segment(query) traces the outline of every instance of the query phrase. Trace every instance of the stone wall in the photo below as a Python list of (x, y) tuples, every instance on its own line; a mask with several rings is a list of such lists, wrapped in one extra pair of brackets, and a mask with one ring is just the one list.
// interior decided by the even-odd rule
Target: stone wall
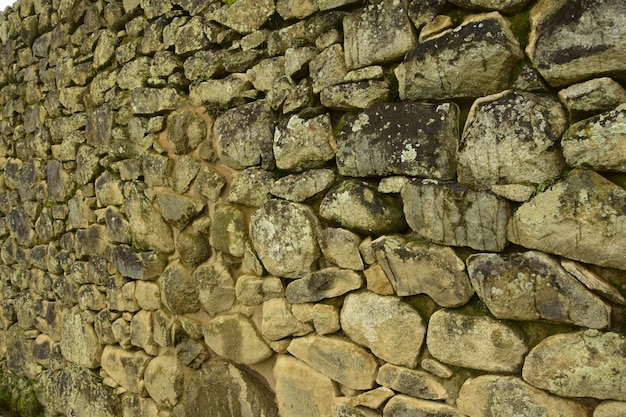
[[(26, 388), (1, 393), (2, 404), (14, 408), (36, 395), (47, 416), (104, 417), (280, 416), (284, 417), (525, 416), (626, 416), (626, 91), (626, 3), (622, 0), (85, 0), (20, 0), (0, 16), (0, 353), (3, 379)], [(20, 408), (23, 416), (42, 412), (37, 404)]]

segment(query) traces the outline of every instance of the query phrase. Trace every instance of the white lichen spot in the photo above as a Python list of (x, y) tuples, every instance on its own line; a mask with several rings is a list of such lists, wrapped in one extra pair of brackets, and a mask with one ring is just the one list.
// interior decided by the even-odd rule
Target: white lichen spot
[(352, 132), (355, 133), (361, 131), (365, 125), (366, 126), (369, 122), (369, 117), (366, 113), (361, 113), (355, 120), (352, 125)]
[(413, 161), (415, 160), (417, 156), (417, 152), (416, 151), (411, 145), (407, 144), (406, 144), (404, 149), (401, 154), (401, 161), (404, 162), (408, 162)]

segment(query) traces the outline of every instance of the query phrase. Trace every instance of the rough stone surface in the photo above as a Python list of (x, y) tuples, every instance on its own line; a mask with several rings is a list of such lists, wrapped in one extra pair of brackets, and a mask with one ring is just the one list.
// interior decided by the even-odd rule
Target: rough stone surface
[(507, 376), (484, 375), (466, 381), (462, 387), (457, 400), (457, 406), (462, 413), (471, 417), (485, 417), (493, 415), (521, 415), (530, 417), (551, 416), (562, 416), (581, 417), (588, 416), (588, 411), (583, 405), (575, 401), (559, 398), (548, 394), (543, 391), (533, 387), (517, 377)]
[(571, 166), (588, 168), (598, 171), (609, 171), (626, 172), (626, 104), (623, 104), (612, 110), (579, 122), (570, 126), (562, 137), (561, 144), (566, 161)]
[[(469, 16), (460, 26), (433, 39), (428, 40), (411, 50), (404, 62), (396, 68), (395, 73), (398, 80), (400, 98), (404, 100), (443, 100), (462, 97), (480, 97), (504, 90), (508, 83), (508, 74), (524, 54), (510, 29), (509, 23), (499, 14), (495, 13)], [(481, 72), (472, 70), (476, 68), (482, 68)]]
[[(549, 97), (528, 93), (510, 91), (478, 99), (472, 106), (463, 132), (459, 154), (458, 177), (459, 182), (472, 188), (487, 189), (496, 184), (537, 184), (546, 182), (558, 176), (564, 166), (564, 160), (556, 145), (566, 127), (566, 116), (559, 102)], [(491, 149), (487, 154), (483, 151), (487, 148)]]
[(512, 216), (508, 229), (508, 239), (517, 244), (530, 248), (558, 254), (579, 261), (622, 269), (626, 269), (626, 261), (621, 250), (626, 244), (626, 227), (623, 220), (626, 216), (626, 191), (592, 171), (576, 169), (561, 181), (521, 206)]
[(437, 378), (426, 372), (389, 364), (384, 364), (378, 371), (376, 382), (395, 391), (417, 398), (432, 400), (444, 400), (449, 396), (446, 390), (437, 379)]
[(145, 370), (145, 388), (153, 399), (159, 404), (169, 407), (174, 406), (178, 401), (183, 389), (183, 369), (182, 365), (175, 356), (165, 355), (161, 355), (150, 361)]
[(61, 351), (64, 357), (69, 361), (86, 368), (94, 368), (99, 367), (103, 350), (92, 324), (87, 321), (86, 314), (82, 314), (78, 307), (65, 312), (63, 316), (63, 328), (61, 338)]
[(218, 314), (229, 310), (232, 306), (235, 300), (235, 284), (233, 279), (229, 272), (224, 266), (217, 264), (210, 265), (204, 264), (193, 271), (193, 281), (198, 289), (198, 297), (201, 305), (210, 315), (214, 316)]
[[(427, 346), (433, 357), (447, 364), (494, 372), (512, 373), (520, 369), (528, 349), (523, 340), (510, 326), (486, 316), (473, 316), (460, 314), (449, 310), (439, 310), (430, 317), (427, 335)], [(458, 349), (461, 345), (464, 349)]]
[(191, 271), (180, 263), (173, 263), (162, 273), (161, 288), (161, 295), (163, 302), (172, 312), (177, 314), (194, 313), (200, 309), (199, 296), (199, 292), (197, 286), (192, 277)]
[(401, 237), (383, 236), (371, 242), (372, 249), (380, 266), (393, 286), (396, 294), (400, 296), (414, 295), (423, 293), (427, 294), (440, 305), (446, 307), (453, 307), (465, 304), (473, 294), (463, 261), (449, 248), (436, 245), (425, 245)]
[(366, 350), (347, 339), (335, 336), (322, 336), (314, 334), (292, 340), (287, 350), (291, 354), (332, 379), (350, 388), (360, 390), (372, 388), (378, 367), (375, 357)]
[(210, 240), (212, 248), (237, 257), (242, 257), (244, 253), (245, 243), (247, 239), (247, 233), (244, 213), (238, 208), (234, 206), (222, 206), (217, 209), (215, 213), (211, 225)]
[(306, 274), (305, 276), (288, 284), (285, 290), (285, 297), (289, 302), (298, 304), (312, 302), (316, 302), (326, 298), (332, 298), (340, 296), (350, 291), (358, 289), (362, 286), (363, 280), (361, 275), (357, 272), (350, 270), (331, 267)]
[(618, 0), (604, 0), (599, 2), (585, 1), (560, 1), (556, 2), (540, 1), (530, 11), (531, 30), (527, 53), (533, 63), (544, 79), (552, 86), (560, 86), (584, 80), (595, 76), (607, 74), (625, 74), (626, 68), (622, 60), (618, 58), (626, 49), (624, 17), (626, 9), (626, 5)]
[(620, 334), (609, 332), (605, 333), (594, 330), (588, 330), (551, 336), (545, 339), (532, 349), (525, 361), (522, 374), (525, 381), (538, 388), (546, 390), (558, 395), (568, 397), (590, 397), (600, 399), (626, 400), (626, 392), (621, 380), (626, 368), (626, 360), (623, 354), (626, 338)]
[(449, 405), (440, 402), (418, 399), (405, 395), (399, 394), (390, 399), (383, 409), (383, 417), (413, 417), (417, 416), (422, 417), (462, 417), (463, 415), (458, 409)]
[(409, 226), (419, 234), (437, 243), (455, 246), (468, 246), (478, 250), (501, 251), (507, 243), (507, 226), (510, 215), (510, 208), (508, 203), (490, 194), (471, 190), (457, 184), (438, 185), (418, 180), (413, 180), (404, 186), (401, 193), (404, 203), (404, 209)]
[(621, 85), (611, 78), (607, 77), (602, 77), (572, 85), (559, 91), (558, 97), (567, 109), (570, 116), (573, 120), (579, 120), (604, 112), (611, 110), (626, 101), (626, 91)]
[(496, 10), (505, 13), (514, 13), (523, 9), (528, 2), (528, 0), (452, 0), (451, 2), (460, 6), (475, 10)]
[(260, 28), (270, 16), (274, 13), (275, 9), (274, 1), (270, 0), (237, 0), (239, 1), (224, 5), (217, 11), (213, 17), (216, 21), (237, 31), (243, 34), (250, 33)]
[(318, 240), (320, 248), (325, 258), (336, 265), (341, 268), (356, 270), (363, 270), (364, 265), (358, 248), (360, 241), (359, 236), (354, 233), (344, 229), (338, 228), (326, 228), (321, 231)]
[(124, 211), (128, 218), (133, 242), (136, 247), (147, 250), (152, 249), (166, 253), (170, 253), (174, 251), (174, 244), (171, 230), (157, 210), (151, 205), (149, 200), (138, 190), (133, 190), (131, 195), (126, 200), (124, 206)]
[(311, 271), (313, 264), (319, 255), (319, 248), (317, 244), (317, 238), (319, 226), (317, 220), (310, 208), (294, 203), (274, 199), (267, 202), (252, 215), (250, 222), (250, 234), (251, 240), (261, 261), (270, 274), (283, 277), (292, 278), (300, 277)]
[(317, 195), (326, 190), (331, 186), (335, 179), (336, 175), (332, 170), (326, 169), (312, 169), (299, 174), (291, 174), (280, 178), (273, 182), (270, 187), (270, 193), (275, 196), (294, 202), (302, 202)]
[(456, 171), (456, 152), (458, 145), (458, 123), (459, 111), (456, 105), (447, 103), (438, 105), (411, 103), (396, 103), (373, 106), (345, 124), (337, 140), (337, 166), (341, 175), (361, 177), (382, 176), (393, 174), (415, 176), (437, 179), (453, 179)]
[(298, 320), (291, 312), (291, 306), (287, 300), (283, 298), (273, 298), (263, 303), (263, 312), (262, 333), (264, 337), (272, 341), (280, 340), (289, 336), (301, 336), (313, 331), (312, 326)]
[(140, 393), (144, 386), (143, 377), (145, 370), (152, 358), (141, 350), (134, 352), (115, 345), (107, 345), (102, 352), (102, 368), (115, 382), (131, 392), (136, 393)]
[(593, 417), (619, 417), (625, 413), (626, 413), (626, 403), (622, 402), (614, 401), (604, 401), (595, 408), (593, 413)]
[(471, 281), (478, 295), (497, 319), (532, 320), (544, 319), (552, 321), (571, 323), (580, 326), (599, 329), (608, 327), (610, 320), (611, 310), (610, 306), (588, 290), (576, 279), (564, 270), (555, 259), (541, 252), (530, 251), (520, 254), (505, 255), (491, 254), (482, 254), (472, 255), (467, 261)]

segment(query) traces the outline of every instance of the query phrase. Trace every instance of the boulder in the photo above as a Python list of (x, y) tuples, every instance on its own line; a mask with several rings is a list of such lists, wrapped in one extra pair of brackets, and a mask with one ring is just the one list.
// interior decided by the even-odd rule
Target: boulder
[(188, 196), (170, 192), (163, 192), (157, 194), (155, 199), (157, 207), (164, 220), (176, 228), (181, 230), (201, 212), (204, 207), (204, 203), (197, 199)]
[(254, 247), (261, 261), (269, 273), (276, 276), (290, 278), (300, 277), (311, 271), (314, 263), (319, 255), (319, 248), (317, 244), (317, 238), (319, 231), (318, 221), (311, 209), (306, 206), (272, 198), (252, 215), (250, 221), (250, 237)]
[(372, 388), (378, 368), (376, 358), (366, 350), (348, 339), (337, 336), (322, 336), (314, 334), (293, 339), (286, 350), (291, 354), (332, 379), (350, 388), (360, 390)]
[(393, 174), (415, 176), (437, 179), (454, 179), (456, 170), (456, 152), (458, 145), (458, 127), (459, 109), (455, 104), (447, 103), (437, 105), (416, 103), (376, 104), (345, 124), (337, 139), (337, 164), (340, 175), (360, 177), (383, 176)]
[(520, 369), (528, 349), (523, 339), (509, 325), (486, 316), (474, 316), (462, 314), (449, 310), (442, 309), (437, 311), (430, 317), (427, 335), (427, 343), (428, 349), (432, 356), (446, 364), (491, 372), (512, 373)]
[(565, 0), (555, 1), (544, 0), (536, 3), (530, 12), (531, 32), (526, 52), (534, 65), (548, 83), (553, 86), (561, 86), (581, 81), (600, 75), (612, 74), (622, 76), (626, 74), (626, 66), (620, 57), (626, 52), (626, 4), (619, 0), (581, 1)]
[(182, 155), (194, 150), (207, 136), (207, 129), (205, 121), (194, 112), (190, 110), (181, 110), (169, 114), (167, 118), (167, 142), (168, 146), (175, 154)]
[(252, 167), (236, 173), (233, 177), (227, 200), (230, 203), (254, 207), (259, 207), (271, 199), (270, 189), (277, 173), (257, 167)]
[(129, 246), (123, 245), (115, 245), (111, 251), (112, 263), (122, 276), (134, 279), (143, 280), (154, 280), (158, 278), (164, 270), (167, 260), (164, 256), (155, 251), (141, 252), (135, 252)]
[(623, 353), (626, 348), (626, 337), (617, 333), (587, 330), (570, 333), (553, 335), (543, 340), (531, 350), (525, 361), (522, 374), (525, 381), (536, 387), (564, 397), (588, 397), (600, 399), (626, 400), (626, 387), (621, 383), (622, 377), (626, 371), (626, 358)]
[(461, 388), (457, 402), (457, 406), (462, 413), (471, 417), (486, 417), (496, 415), (535, 417), (554, 416), (585, 417), (589, 415), (587, 409), (582, 404), (575, 401), (550, 395), (526, 383), (518, 377), (509, 376), (483, 375), (466, 381)]
[(439, 36), (420, 43), (408, 53), (404, 61), (394, 70), (399, 84), (399, 93), (402, 100), (420, 101), (427, 100), (445, 100), (455, 98), (486, 96), (506, 89), (509, 81), (509, 74), (513, 68), (524, 56), (518, 42), (511, 31), (509, 22), (496, 12), (471, 16), (456, 28), (445, 32)]
[(462, 137), (458, 160), (458, 181), (468, 187), (489, 190), (493, 185), (510, 184), (536, 184), (548, 182), (560, 174), (564, 166), (564, 161), (557, 144), (567, 124), (567, 118), (559, 102), (547, 96), (523, 92), (508, 91), (476, 100), (470, 110)]
[(471, 281), (478, 295), (493, 315), (498, 319), (529, 320), (543, 319), (556, 322), (571, 323), (580, 326), (599, 329), (609, 327), (611, 312), (610, 306), (586, 288), (575, 278), (564, 270), (557, 260), (541, 252), (529, 251), (529, 252), (506, 255), (492, 254), (476, 254), (468, 258), (467, 263)]
[(389, 296), (383, 296), (367, 291), (350, 294), (345, 298), (340, 318), (342, 329), (347, 336), (355, 342), (369, 349), (378, 357), (389, 363), (414, 368), (417, 364), (426, 333), (426, 327), (417, 311), (397, 297)]
[(511, 210), (508, 202), (489, 193), (471, 190), (459, 184), (435, 184), (430, 182), (414, 179), (404, 186), (401, 193), (404, 204), (404, 210), (409, 226), (419, 234), (439, 244), (455, 246), (468, 246), (478, 250), (501, 251), (507, 243), (506, 232)]
[(280, 279), (275, 277), (259, 277), (252, 275), (242, 275), (238, 277), (235, 286), (235, 292), (237, 300), (244, 305), (258, 305), (270, 299), (282, 297), (284, 296), (284, 290), (283, 285)]
[(362, 286), (363, 282), (362, 276), (359, 273), (352, 270), (331, 267), (315, 271), (307, 274), (303, 277), (293, 281), (288, 284), (285, 290), (285, 296), (290, 303), (298, 304), (316, 302), (326, 298), (333, 298), (338, 297), (350, 291), (358, 289)]
[(588, 263), (622, 269), (626, 269), (626, 260), (621, 249), (626, 246), (626, 190), (612, 183), (593, 171), (579, 169), (575, 169), (562, 180), (518, 208), (512, 217), (508, 227), (508, 240), (525, 247), (561, 255), (568, 258)]
[(320, 93), (320, 102), (326, 107), (337, 110), (350, 111), (361, 110), (366, 109), (374, 105), (388, 100), (390, 95), (390, 89), (389, 84), (385, 81), (369, 80), (354, 82), (346, 82), (326, 87)]
[(382, 236), (371, 243), (372, 249), (380, 266), (393, 286), (396, 294), (400, 296), (407, 296), (425, 293), (431, 297), (438, 304), (445, 307), (455, 307), (465, 304), (473, 294), (463, 261), (457, 256), (451, 248), (437, 245), (420, 244), (407, 238), (392, 236)]
[(604, 401), (595, 408), (593, 413), (593, 417), (620, 417), (626, 413), (626, 402), (612, 401)]

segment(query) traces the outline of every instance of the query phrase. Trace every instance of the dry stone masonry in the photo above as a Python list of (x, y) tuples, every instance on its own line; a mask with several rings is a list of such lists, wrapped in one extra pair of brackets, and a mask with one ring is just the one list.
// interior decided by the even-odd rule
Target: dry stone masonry
[(19, 0), (0, 15), (0, 407), (24, 416), (123, 417), (622, 417), (626, 415), (626, 5), (622, 0)]

